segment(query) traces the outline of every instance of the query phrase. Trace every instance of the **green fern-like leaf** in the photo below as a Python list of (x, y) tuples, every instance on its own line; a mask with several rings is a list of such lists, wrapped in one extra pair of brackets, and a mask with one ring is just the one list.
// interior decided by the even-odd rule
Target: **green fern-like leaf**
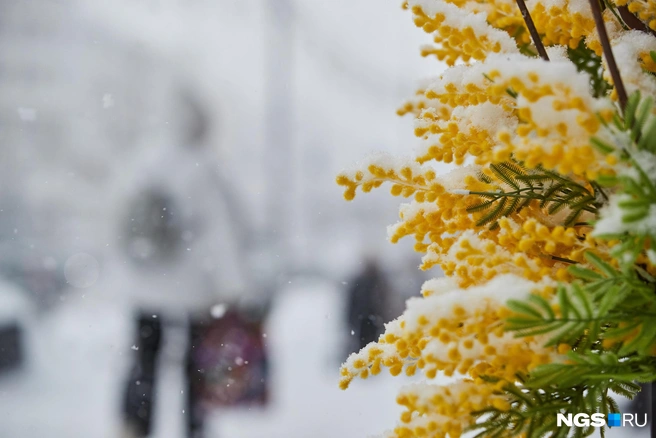
[(494, 172), (497, 177), (510, 186), (517, 190), (520, 188), (518, 183), (513, 179), (513, 175), (508, 171), (508, 169), (500, 165), (490, 164), (490, 169)]
[[(567, 218), (565, 225), (571, 225), (584, 211), (595, 212), (601, 205), (596, 195), (600, 188), (591, 191), (576, 181), (540, 167), (533, 169), (527, 169), (518, 161), (512, 159), (505, 162), (490, 165), (490, 169), (499, 184), (498, 190), (487, 192), (469, 192), (486, 199), (469, 207), (467, 211), (471, 213), (482, 212), (483, 216), (477, 221), (477, 226), (489, 225), (491, 230), (498, 226), (497, 220), (501, 217), (506, 217), (517, 213), (529, 205), (533, 200), (537, 201), (547, 214), (553, 215), (566, 208), (572, 210)], [(488, 175), (481, 173), (478, 179), (487, 184), (494, 184), (495, 180)]]

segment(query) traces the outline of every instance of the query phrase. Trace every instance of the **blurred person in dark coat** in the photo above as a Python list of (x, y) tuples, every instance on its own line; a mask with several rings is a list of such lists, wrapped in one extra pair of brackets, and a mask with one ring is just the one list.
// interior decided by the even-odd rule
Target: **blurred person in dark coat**
[(159, 381), (158, 370), (164, 343), (176, 337), (166, 335), (182, 327), (187, 335), (184, 370), (186, 380), (185, 397), (185, 412), (188, 438), (203, 437), (204, 407), (202, 398), (205, 382), (204, 371), (197, 363), (196, 351), (212, 321), (210, 310), (217, 305), (226, 306), (238, 303), (243, 294), (253, 289), (246, 286), (243, 255), (237, 221), (243, 219), (230, 216), (236, 210), (222, 191), (222, 181), (218, 173), (219, 163), (210, 147), (203, 141), (205, 128), (193, 125), (189, 136), (178, 140), (165, 139), (159, 144), (144, 148), (122, 171), (122, 175), (117, 181), (116, 196), (123, 205), (123, 213), (116, 238), (121, 243), (111, 275), (125, 280), (124, 297), (135, 312), (135, 339), (133, 347), (133, 363), (124, 393), (123, 410), (126, 437), (146, 437), (152, 434)]
[(364, 262), (364, 268), (350, 283), (347, 300), (347, 324), (351, 331), (351, 341), (349, 347), (349, 353), (359, 350), (371, 342), (375, 341), (382, 332), (384, 327), (385, 317), (388, 313), (389, 287), (387, 280), (377, 261), (372, 258), (367, 258)]

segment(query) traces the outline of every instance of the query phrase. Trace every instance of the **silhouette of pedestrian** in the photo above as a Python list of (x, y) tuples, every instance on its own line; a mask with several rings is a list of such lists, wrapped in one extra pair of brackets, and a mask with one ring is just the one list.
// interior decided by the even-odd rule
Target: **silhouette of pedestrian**
[(382, 332), (384, 324), (384, 316), (387, 312), (387, 305), (389, 294), (388, 282), (375, 259), (367, 259), (364, 263), (364, 268), (352, 281), (348, 293), (348, 300), (347, 323), (351, 331), (353, 341), (349, 345), (349, 353), (361, 349), (369, 343), (375, 341)]

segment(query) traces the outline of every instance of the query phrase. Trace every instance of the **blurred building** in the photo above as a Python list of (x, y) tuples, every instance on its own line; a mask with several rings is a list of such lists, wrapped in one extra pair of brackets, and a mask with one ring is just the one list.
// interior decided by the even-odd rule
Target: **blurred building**
[(0, 168), (0, 251), (3, 261), (0, 270), (36, 294), (41, 303), (51, 302), (67, 278), (62, 278), (67, 260), (78, 253), (90, 254), (102, 266), (110, 255), (120, 251), (121, 227), (129, 240), (129, 228), (118, 223), (131, 217), (128, 204), (140, 177), (134, 175), (156, 165), (161, 173), (174, 175), (184, 163), (176, 162), (176, 156), (162, 156), (177, 147), (197, 146), (208, 150), (200, 159), (216, 173), (214, 180), (204, 180), (213, 187), (199, 187), (198, 192), (210, 191), (208, 202), (224, 203), (234, 227), (232, 239), (237, 241), (250, 233), (248, 218), (243, 217), (238, 195), (223, 176), (227, 166), (217, 147), (224, 126), (218, 126), (214, 101), (207, 101), (203, 87), (172, 59), (168, 50), (159, 50), (114, 23), (104, 20), (74, 1), (29, 1), (5, 1), (0, 3), (0, 115), (0, 142), (3, 152)]
[[(2, 268), (9, 277), (20, 277), (20, 270), (29, 278), (52, 274), (61, 287), (63, 267), (68, 257), (80, 252), (89, 253), (102, 262), (112, 226), (110, 213), (116, 209), (115, 200), (108, 196), (117, 171), (139, 148), (156, 147), (159, 140), (169, 137), (179, 128), (173, 124), (176, 105), (171, 92), (179, 83), (172, 68), (140, 46), (83, 17), (70, 2), (31, 1), (0, 1), (0, 112), (0, 145), (4, 154), (0, 164), (0, 204), (0, 253), (4, 262)], [(32, 289), (33, 280), (27, 280), (27, 289)], [(50, 297), (39, 297), (48, 302)]]

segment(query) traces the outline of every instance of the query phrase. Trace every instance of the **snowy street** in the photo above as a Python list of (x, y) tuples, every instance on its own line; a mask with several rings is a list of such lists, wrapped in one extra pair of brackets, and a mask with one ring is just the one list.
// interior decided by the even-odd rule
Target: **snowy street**
[[(279, 438), (332, 437), (357, 438), (380, 432), (381, 425), (393, 426), (399, 411), (395, 403), (396, 390), (406, 379), (380, 375), (373, 381), (358, 381), (346, 392), (337, 389), (338, 373), (343, 336), (348, 336), (342, 321), (343, 305), (341, 292), (332, 286), (311, 281), (294, 284), (283, 292), (272, 311), (266, 332), (272, 363), (270, 406), (263, 408), (231, 409), (213, 414), (208, 438)], [(121, 309), (108, 303), (81, 299), (66, 303), (30, 328), (30, 364), (25, 370), (4, 376), (0, 381), (0, 436), (22, 438), (119, 438), (118, 408), (123, 382), (128, 365), (126, 358), (131, 346), (129, 322)], [(178, 438), (182, 436), (183, 415), (181, 407), (182, 375), (179, 356), (170, 348), (164, 351), (164, 364), (160, 371), (163, 383), (158, 394), (154, 438)]]

